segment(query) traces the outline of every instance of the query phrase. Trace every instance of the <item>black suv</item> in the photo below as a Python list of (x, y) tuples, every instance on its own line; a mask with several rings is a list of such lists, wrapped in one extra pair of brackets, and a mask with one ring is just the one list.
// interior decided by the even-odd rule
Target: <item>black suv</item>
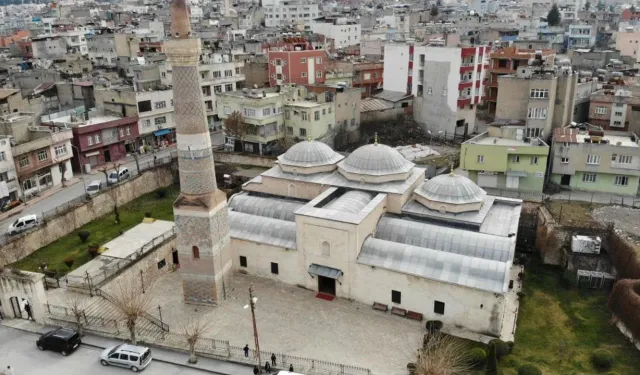
[(78, 348), (81, 343), (80, 335), (75, 330), (67, 328), (59, 328), (42, 335), (36, 342), (38, 349), (42, 351), (47, 350), (58, 351), (64, 356), (66, 356)]

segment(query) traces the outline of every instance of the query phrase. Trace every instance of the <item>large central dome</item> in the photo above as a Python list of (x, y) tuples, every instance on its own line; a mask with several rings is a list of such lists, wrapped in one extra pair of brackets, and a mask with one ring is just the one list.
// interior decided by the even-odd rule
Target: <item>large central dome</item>
[(360, 147), (338, 164), (339, 170), (347, 179), (370, 182), (385, 182), (406, 179), (414, 164), (403, 157), (397, 150), (385, 145), (375, 143)]
[(487, 194), (486, 192), (467, 177), (451, 173), (444, 175), (439, 175), (427, 181), (415, 191), (417, 200), (429, 208), (436, 210), (450, 212), (460, 212), (475, 211), (479, 210)]

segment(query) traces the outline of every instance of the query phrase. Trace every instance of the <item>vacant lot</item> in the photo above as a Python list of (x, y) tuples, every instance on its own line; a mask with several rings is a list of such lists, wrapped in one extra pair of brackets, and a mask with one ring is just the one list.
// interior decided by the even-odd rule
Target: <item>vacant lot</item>
[[(100, 246), (119, 236), (121, 231), (125, 231), (140, 223), (145, 216), (145, 212), (150, 212), (152, 217), (163, 220), (173, 220), (172, 202), (176, 199), (179, 191), (177, 186), (166, 189), (166, 195), (162, 198), (155, 192), (144, 195), (120, 207), (119, 206), (120, 220), (119, 224), (115, 224), (115, 215), (112, 213), (94, 221), (42, 248), (12, 265), (20, 269), (31, 271), (40, 271), (40, 264), (47, 262), (49, 270), (56, 270), (59, 275), (63, 275), (89, 261), (88, 245), (94, 243)], [(82, 243), (77, 233), (84, 230), (89, 231), (90, 235), (86, 243)], [(63, 261), (69, 257), (75, 259), (70, 269)]]

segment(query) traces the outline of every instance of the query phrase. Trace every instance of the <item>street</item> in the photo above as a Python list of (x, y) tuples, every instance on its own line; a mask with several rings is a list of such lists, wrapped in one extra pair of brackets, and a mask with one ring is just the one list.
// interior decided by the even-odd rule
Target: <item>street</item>
[[(84, 375), (88, 374), (97, 375), (131, 374), (130, 370), (118, 367), (102, 366), (99, 362), (99, 356), (101, 349), (94, 348), (83, 345), (68, 357), (64, 357), (59, 353), (48, 351), (39, 351), (35, 345), (38, 335), (0, 326), (0, 372), (10, 366), (14, 369), (14, 375), (48, 375), (53, 374)], [(159, 362), (153, 360), (143, 373), (159, 375), (204, 374), (204, 371)]]

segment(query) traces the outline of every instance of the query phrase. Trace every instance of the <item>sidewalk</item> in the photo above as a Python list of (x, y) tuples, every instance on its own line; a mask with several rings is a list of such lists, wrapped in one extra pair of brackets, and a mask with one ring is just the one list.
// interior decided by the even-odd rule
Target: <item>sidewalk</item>
[[(248, 365), (232, 362), (202, 357), (198, 357), (198, 363), (194, 364), (188, 363), (188, 353), (165, 349), (156, 347), (152, 347), (152, 352), (153, 360), (183, 367), (195, 369), (206, 372), (219, 375), (247, 375), (252, 373), (252, 367)], [(36, 334), (43, 334), (57, 327), (51, 326), (44, 326), (31, 321), (20, 319), (7, 319), (2, 321), (3, 326)], [(102, 337), (91, 334), (85, 333), (82, 339), (82, 344), (86, 346), (102, 349), (112, 346), (124, 343), (124, 341)]]
[(64, 189), (72, 186), (81, 181), (81, 179), (74, 176), (74, 177), (66, 181), (64, 186), (60, 185), (54, 187), (50, 189), (42, 191), (39, 196), (27, 201), (26, 203), (23, 203), (9, 211), (4, 213), (0, 214), (0, 222), (12, 216), (16, 215), (20, 213), (27, 207), (36, 204), (41, 201), (55, 194)]

